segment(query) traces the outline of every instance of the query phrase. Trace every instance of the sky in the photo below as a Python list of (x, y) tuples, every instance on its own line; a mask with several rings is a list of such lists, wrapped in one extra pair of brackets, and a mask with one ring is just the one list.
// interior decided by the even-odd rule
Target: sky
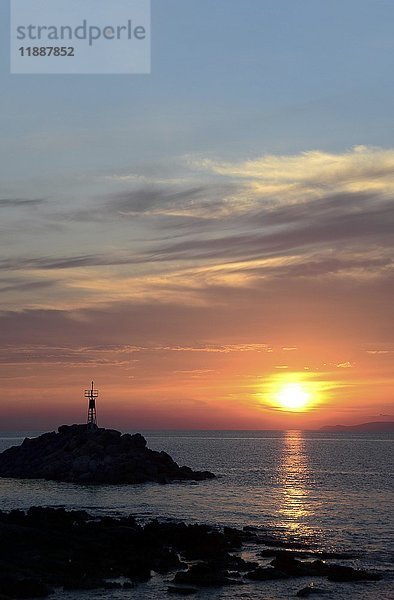
[[(82, 393), (93, 378), (99, 391), (97, 407), (99, 424), (126, 429), (311, 429), (334, 423), (352, 424), (375, 420), (393, 420), (393, 333), (394, 129), (394, 3), (390, 0), (152, 0), (152, 73), (148, 75), (10, 75), (9, 70), (9, 3), (1, 0), (0, 103), (0, 430), (39, 430), (85, 420), (87, 407)], [(279, 399), (288, 385), (298, 385), (309, 402), (300, 410), (287, 409)]]

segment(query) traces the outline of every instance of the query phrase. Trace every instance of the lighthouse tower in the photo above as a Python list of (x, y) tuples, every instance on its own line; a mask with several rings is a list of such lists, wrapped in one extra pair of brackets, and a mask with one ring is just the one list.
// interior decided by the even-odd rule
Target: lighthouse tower
[(88, 408), (88, 413), (87, 424), (89, 429), (95, 429), (97, 426), (96, 403), (96, 399), (98, 396), (98, 390), (94, 389), (94, 383), (92, 380), (91, 388), (85, 391), (85, 397), (89, 399)]

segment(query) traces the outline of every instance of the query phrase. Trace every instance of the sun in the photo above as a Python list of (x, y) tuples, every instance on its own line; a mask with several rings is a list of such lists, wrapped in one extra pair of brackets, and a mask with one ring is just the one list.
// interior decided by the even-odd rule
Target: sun
[(255, 394), (260, 404), (268, 406), (277, 411), (297, 414), (311, 411), (315, 411), (318, 406), (325, 402), (328, 388), (325, 383), (317, 379), (314, 374), (297, 371), (289, 372), (274, 373), (266, 379), (259, 382), (258, 392)]
[(290, 410), (302, 410), (306, 408), (310, 401), (310, 394), (306, 392), (302, 385), (297, 383), (289, 383), (281, 387), (277, 395), (278, 402), (282, 408)]

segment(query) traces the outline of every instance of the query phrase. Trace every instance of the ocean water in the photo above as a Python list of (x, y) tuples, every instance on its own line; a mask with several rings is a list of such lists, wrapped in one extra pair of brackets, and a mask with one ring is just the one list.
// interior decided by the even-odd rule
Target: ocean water
[[(305, 542), (319, 549), (356, 551), (360, 556), (349, 564), (382, 571), (384, 577), (382, 582), (333, 584), (316, 578), (315, 585), (326, 590), (324, 597), (341, 599), (394, 600), (394, 434), (381, 434), (284, 431), (170, 431), (160, 432), (143, 432), (151, 449), (165, 450), (179, 463), (198, 469), (209, 469), (218, 475), (217, 479), (198, 483), (178, 483), (169, 485), (145, 484), (138, 486), (87, 486), (32, 480), (0, 479), (0, 509), (26, 508), (32, 505), (61, 506), (88, 510), (95, 514), (133, 514), (143, 520), (155, 518), (236, 526), (250, 525), (265, 528), (287, 539)], [(312, 582), (310, 578), (284, 582), (260, 583), (200, 592), (200, 598), (249, 599), (265, 598), (275, 600), (294, 597), (297, 590)], [(158, 577), (132, 591), (95, 592), (59, 594), (65, 600), (73, 600), (77, 598), (152, 599), (166, 597), (167, 582)], [(0, 433), (0, 451), (39, 432)], [(246, 557), (252, 557), (256, 549), (246, 548)]]

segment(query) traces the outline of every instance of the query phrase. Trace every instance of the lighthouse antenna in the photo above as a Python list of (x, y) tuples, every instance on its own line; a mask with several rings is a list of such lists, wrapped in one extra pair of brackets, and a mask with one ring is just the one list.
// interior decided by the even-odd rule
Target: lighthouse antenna
[(88, 403), (88, 413), (87, 422), (88, 428), (93, 429), (97, 427), (96, 399), (98, 396), (98, 391), (94, 387), (94, 383), (92, 380), (91, 388), (85, 391), (85, 398), (88, 398), (89, 402)]

